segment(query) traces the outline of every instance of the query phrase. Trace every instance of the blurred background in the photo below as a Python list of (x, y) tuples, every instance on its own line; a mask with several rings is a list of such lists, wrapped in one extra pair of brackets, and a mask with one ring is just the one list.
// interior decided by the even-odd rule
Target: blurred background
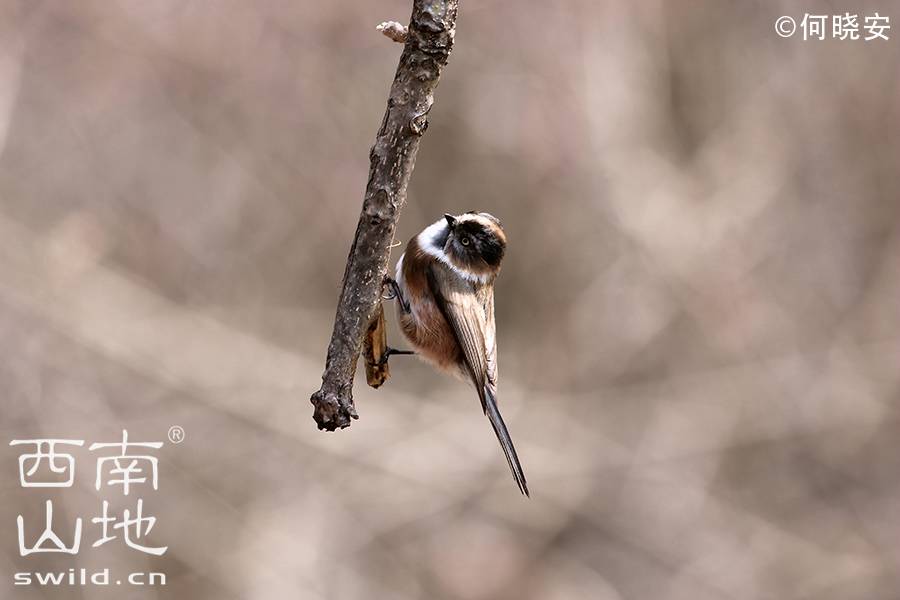
[[(397, 236), (402, 243), (445, 212), (488, 211), (502, 218), (511, 243), (497, 287), (501, 405), (526, 470), (533, 498), (520, 498), (478, 399), (468, 387), (403, 356), (392, 360), (393, 378), (376, 392), (358, 376), (354, 394), (361, 419), (336, 434), (316, 431), (308, 398), (319, 386), (341, 278), (367, 179), (368, 157), (401, 49), (374, 30), (383, 19), (408, 20), (409, 1), (3, 1), (0, 5), (0, 453), (0, 598), (603, 599), (896, 600), (900, 589), (900, 233), (900, 41), (805, 41), (775, 34), (777, 17), (843, 13), (900, 15), (888, 2), (566, 2), (462, 1), (454, 52), (438, 89)], [(96, 491), (91, 443), (120, 441), (123, 428), (134, 442), (161, 442), (159, 490)], [(21, 489), (13, 439), (82, 438), (73, 488)], [(13, 587), (13, 573), (79, 568), (167, 573), (166, 587)], [(93, 549), (102, 499), (116, 515), (139, 499), (158, 522), (144, 543), (170, 549), (160, 558), (129, 549), (120, 538)], [(24, 515), (30, 541), (44, 528), (44, 499), (54, 499), (54, 528), (68, 541), (76, 517), (86, 520), (80, 554), (19, 557), (15, 516)], [(183, 444), (166, 441), (172, 425), (185, 428)]]

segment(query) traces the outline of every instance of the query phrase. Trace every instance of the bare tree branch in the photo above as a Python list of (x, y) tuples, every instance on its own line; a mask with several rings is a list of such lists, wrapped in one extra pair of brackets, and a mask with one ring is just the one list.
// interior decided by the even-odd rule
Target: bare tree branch
[(387, 269), (391, 246), (400, 212), (404, 203), (420, 140), (427, 127), (427, 116), (433, 102), (433, 93), (453, 46), (458, 0), (414, 0), (411, 18), (404, 47), (390, 92), (387, 109), (370, 154), (370, 171), (361, 214), (346, 266), (321, 388), (310, 397), (315, 410), (313, 416), (319, 428), (331, 431), (349, 426), (352, 418), (358, 418), (352, 398), (352, 384), (363, 340), (381, 299), (382, 283)]

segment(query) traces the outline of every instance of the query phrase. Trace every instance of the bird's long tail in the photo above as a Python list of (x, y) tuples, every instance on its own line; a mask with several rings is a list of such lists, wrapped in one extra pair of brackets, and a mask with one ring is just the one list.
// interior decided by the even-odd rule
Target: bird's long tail
[(525, 476), (509, 433), (497, 407), (495, 396), (489, 385), (485, 385), (484, 389), (485, 393), (485, 413), (489, 418), (505, 455), (514, 479), (523, 494), (528, 497), (529, 493)]

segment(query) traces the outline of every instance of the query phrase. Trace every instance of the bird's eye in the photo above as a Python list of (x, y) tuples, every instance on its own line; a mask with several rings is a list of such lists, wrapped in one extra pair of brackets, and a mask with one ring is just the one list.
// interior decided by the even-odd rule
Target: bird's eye
[(470, 243), (470, 239), (467, 237), (462, 237), (460, 241), (463, 246), (468, 246)]

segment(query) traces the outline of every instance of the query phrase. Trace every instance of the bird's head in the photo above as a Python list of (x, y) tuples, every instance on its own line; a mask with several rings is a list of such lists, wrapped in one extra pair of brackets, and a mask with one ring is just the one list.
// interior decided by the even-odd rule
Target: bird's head
[(444, 214), (448, 227), (448, 232), (443, 251), (456, 267), (480, 276), (494, 275), (499, 271), (506, 247), (506, 237), (499, 220), (488, 213), (471, 211), (458, 216)]

